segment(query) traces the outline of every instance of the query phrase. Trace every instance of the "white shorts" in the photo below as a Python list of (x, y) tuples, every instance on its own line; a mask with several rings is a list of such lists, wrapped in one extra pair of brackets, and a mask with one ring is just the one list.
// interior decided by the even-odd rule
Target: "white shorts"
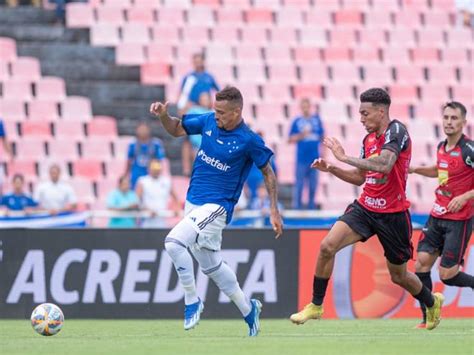
[(186, 201), (185, 206), (185, 215), (184, 219), (189, 223), (198, 234), (196, 238), (196, 243), (198, 247), (201, 247), (216, 251), (221, 249), (222, 235), (222, 231), (226, 225), (226, 210), (221, 205), (210, 203), (198, 206)]

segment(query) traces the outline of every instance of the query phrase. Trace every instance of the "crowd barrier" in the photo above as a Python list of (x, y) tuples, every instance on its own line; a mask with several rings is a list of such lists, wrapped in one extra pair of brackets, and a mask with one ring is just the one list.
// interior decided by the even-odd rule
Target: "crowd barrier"
[[(168, 230), (120, 229), (3, 229), (0, 235), (0, 318), (28, 318), (35, 305), (45, 302), (57, 303), (69, 318), (142, 318), (155, 319), (182, 318), (183, 295), (170, 259), (164, 250), (163, 242)], [(262, 317), (267, 318), (285, 318), (308, 302), (311, 298), (314, 267), (320, 243), (327, 230), (288, 229), (280, 239), (275, 240), (273, 231), (266, 229), (229, 229), (224, 231), (222, 256), (227, 263), (236, 272), (241, 285), (246, 294), (261, 299), (264, 306)], [(337, 318), (419, 317), (419, 311), (415, 300), (400, 288), (391, 283), (380, 244), (375, 237), (366, 242), (345, 248), (337, 255), (334, 272), (329, 285), (325, 306), (325, 318)], [(205, 275), (197, 270), (197, 287), (199, 296), (206, 302), (205, 318), (240, 318), (239, 312)], [(472, 290), (443, 286), (435, 267), (432, 272), (435, 290), (442, 291), (446, 298), (443, 317), (474, 317), (474, 300)], [(474, 242), (471, 238), (466, 254), (464, 269), (469, 273), (474, 273)], [(414, 232), (414, 243), (418, 239), (419, 231)], [(413, 260), (408, 265), (413, 270)]]

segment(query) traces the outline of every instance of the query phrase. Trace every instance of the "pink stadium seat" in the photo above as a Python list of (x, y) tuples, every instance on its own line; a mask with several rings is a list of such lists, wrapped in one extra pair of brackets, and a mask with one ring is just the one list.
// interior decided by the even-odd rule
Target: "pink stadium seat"
[(436, 63), (440, 61), (440, 51), (436, 48), (428, 48), (424, 47), (426, 48), (415, 48), (411, 50), (411, 52), (412, 60), (416, 63)]
[(161, 63), (146, 63), (141, 66), (141, 82), (144, 84), (152, 85), (165, 83), (170, 80), (170, 66), (165, 63)]
[(294, 96), (297, 100), (308, 97), (309, 98), (314, 99), (318, 99), (318, 100), (322, 98), (322, 89), (321, 85), (315, 84), (306, 84), (300, 83), (295, 85), (294, 84), (293, 90)]
[(330, 42), (332, 46), (337, 46), (350, 47), (355, 45), (357, 40), (356, 31), (352, 29), (340, 28), (334, 27), (329, 33), (330, 38)]
[(132, 5), (133, 1), (134, 0), (102, 0), (102, 3), (107, 6), (118, 6), (124, 8), (130, 7)]
[(171, 7), (160, 7), (158, 13), (158, 23), (161, 25), (168, 25), (179, 26), (183, 24), (184, 24), (184, 12), (182, 9)]
[(336, 179), (331, 183), (327, 185), (328, 189), (328, 194), (331, 200), (339, 201), (342, 203), (339, 208), (345, 209), (345, 206), (357, 197), (355, 186)]
[(98, 180), (103, 177), (102, 168), (102, 162), (98, 160), (94, 159), (83, 159), (72, 162), (73, 169), (73, 173), (74, 177), (82, 177), (91, 180), (91, 181)]
[[(126, 166), (127, 164), (126, 160), (114, 159), (109, 161), (108, 160), (105, 164), (106, 168), (106, 175), (111, 178), (116, 179), (124, 174), (126, 170)], [(122, 154), (123, 157), (126, 154)], [(116, 155), (117, 157), (117, 152)]]
[(95, 116), (94, 119), (87, 124), (87, 130), (88, 136), (103, 136), (112, 137), (118, 135), (117, 124), (115, 118), (108, 116)]
[(333, 47), (323, 48), (323, 56), (325, 61), (331, 63), (335, 61), (350, 61), (352, 57), (352, 55), (351, 50), (347, 48)]
[(81, 140), (85, 137), (84, 130), (84, 123), (80, 121), (69, 121), (59, 120), (54, 123), (54, 131), (56, 139), (63, 137), (65, 137), (68, 139), (74, 139)]
[(455, 86), (451, 89), (453, 89), (453, 99), (462, 102), (466, 104), (466, 105), (470, 103), (474, 103), (474, 91), (473, 86)]
[(210, 8), (206, 6), (201, 6), (197, 5), (199, 6), (194, 6), (192, 10), (187, 12), (187, 21), (188, 25), (194, 26), (198, 25), (199, 26), (210, 26), (214, 25), (215, 21), (214, 11)]
[(300, 78), (301, 82), (306, 83), (314, 83), (314, 79), (318, 77), (318, 81), (323, 82), (327, 79), (329, 79), (328, 73), (328, 69), (327, 65), (325, 65), (319, 62), (317, 62), (310, 64), (305, 64), (300, 66)]
[(183, 38), (183, 42), (187, 43), (191, 43), (194, 45), (200, 45), (204, 46), (208, 44), (210, 40), (210, 31), (208, 27), (200, 26), (185, 26), (182, 31)]
[(426, 27), (435, 28), (439, 29), (440, 28), (445, 28), (451, 26), (453, 23), (451, 16), (451, 13), (450, 13), (446, 11), (427, 11), (429, 12), (424, 12), (422, 16), (425, 28)]
[(307, 26), (304, 31), (300, 32), (300, 41), (303, 46), (313, 46), (322, 47), (326, 46), (328, 42), (326, 30), (325, 30), (318, 26), (318, 27), (313, 26), (311, 27)]
[(37, 58), (29, 57), (20, 57), (15, 61), (11, 63), (11, 73), (13, 78), (18, 80), (33, 81), (40, 79), (41, 75), (41, 70), (39, 61)]
[(145, 48), (143, 44), (137, 43), (120, 43), (116, 48), (116, 60), (117, 64), (122, 65), (140, 65), (146, 62), (145, 55)]
[(217, 22), (223, 25), (224, 24), (229, 24), (227, 25), (234, 24), (241, 25), (243, 22), (243, 15), (242, 11), (237, 8), (227, 8), (223, 7), (225, 8), (218, 8), (216, 13), (217, 17)]
[(408, 125), (408, 130), (413, 140), (417, 140), (419, 142), (436, 142), (437, 140), (435, 132), (435, 127), (431, 122), (427, 122), (422, 120), (412, 120)]
[(306, 24), (309, 25), (313, 25), (313, 26), (317, 25), (321, 28), (326, 29), (330, 28), (333, 26), (332, 22), (331, 13), (329, 10), (325, 9), (317, 8), (318, 9), (313, 8), (309, 8), (309, 9), (306, 13)]
[(189, 177), (183, 176), (173, 176), (172, 181), (172, 187), (175, 192), (177, 195), (179, 200), (181, 201), (185, 201), (187, 192), (189, 185)]
[(144, 24), (138, 23), (133, 23), (129, 24), (122, 25), (122, 39), (124, 43), (148, 44), (151, 40), (149, 27)]
[(45, 152), (45, 140), (40, 138), (34, 137), (29, 137), (28, 140), (23, 139), (15, 142), (16, 152), (16, 158), (21, 159), (31, 159), (44, 158)]
[(387, 64), (398, 65), (411, 63), (410, 55), (409, 54), (409, 50), (404, 48), (391, 47), (387, 47), (382, 50), (383, 63)]
[(359, 71), (358, 67), (357, 67), (352, 64), (347, 65), (341, 64), (333, 65), (331, 70), (332, 74), (332, 81), (336, 83), (340, 82), (344, 82), (348, 86), (351, 84), (360, 82), (360, 78)]
[(33, 98), (32, 93), (32, 86), (30, 81), (24, 81), (12, 80), (3, 83), (3, 98), (7, 100), (16, 101), (18, 100), (27, 101), (31, 100)]
[[(115, 159), (119, 159), (120, 160), (126, 159), (129, 145), (135, 140), (135, 137), (131, 136), (119, 136), (114, 139), (113, 143)], [(123, 157), (123, 159), (120, 159), (120, 157)]]
[(409, 103), (418, 101), (417, 87), (413, 85), (393, 85), (391, 86), (390, 87), (390, 94), (392, 99), (395, 103), (398, 99), (399, 102), (405, 102)]
[(241, 38), (243, 43), (249, 45), (260, 46), (265, 45), (268, 41), (269, 36), (268, 33), (268, 29), (264, 27), (256, 27), (251, 25), (241, 28)]
[(354, 94), (352, 88), (349, 83), (341, 84), (337, 84), (337, 80), (335, 84), (328, 84), (324, 87), (326, 87), (325, 94), (326, 94), (325, 98), (329, 100), (334, 100), (343, 99), (347, 101), (354, 99)]
[(318, 62), (320, 61), (322, 57), (320, 48), (315, 46), (299, 46), (294, 49), (294, 57), (295, 61), (297, 64), (304, 63), (313, 63)]
[(253, 9), (249, 9), (244, 11), (244, 14), (246, 22), (252, 24), (271, 24), (273, 21), (273, 14), (271, 10), (263, 8), (255, 8)]
[(418, 46), (423, 47), (429, 47), (440, 48), (445, 45), (444, 33), (445, 32), (437, 28), (432, 28), (428, 29), (419, 29), (417, 32)]
[(0, 117), (5, 121), (21, 121), (26, 119), (25, 107), (25, 103), (23, 101), (11, 100), (0, 100)]
[[(261, 98), (259, 92), (258, 84), (250, 82), (245, 82), (243, 83), (239, 83), (239, 89), (244, 97), (246, 98), (247, 102), (252, 103), (256, 103), (261, 101)], [(250, 105), (248, 105), (249, 109)], [(246, 106), (245, 104), (244, 107)]]
[(129, 23), (138, 23), (150, 26), (154, 24), (156, 20), (156, 13), (154, 9), (143, 7), (133, 6), (135, 7), (129, 8), (127, 10), (127, 19)]
[(393, 81), (391, 68), (386, 65), (380, 64), (370, 64), (363, 67), (364, 80), (368, 82), (377, 80), (378, 81), (383, 82), (390, 85)]
[(7, 166), (8, 174), (11, 177), (16, 174), (21, 174), (28, 178), (37, 176), (36, 175), (36, 161), (30, 157), (26, 157), (18, 160), (14, 160), (8, 163), (8, 168)]
[(408, 11), (405, 11), (401, 12), (395, 13), (395, 21), (396, 27), (403, 28), (411, 28), (409, 29), (419, 28), (421, 25), (421, 15), (419, 11), (414, 11), (406, 12)]
[(145, 49), (147, 56), (147, 62), (166, 62), (171, 63), (174, 58), (174, 47), (168, 44), (154, 43), (150, 43)]
[(92, 112), (91, 103), (89, 99), (84, 97), (74, 96), (70, 96), (62, 102), (62, 118), (68, 120), (89, 121), (92, 117)]
[(4, 121), (3, 124), (4, 124), (4, 128), (8, 136), (8, 139), (11, 140), (19, 140), (19, 135), (18, 126), (19, 126), (18, 122), (14, 121)]
[(443, 66), (439, 65), (434, 65), (428, 68), (429, 83), (441, 84), (443, 83), (447, 85), (456, 85), (456, 75), (455, 68), (451, 66)]
[[(330, 120), (334, 122), (347, 122), (350, 118), (347, 110), (347, 106), (342, 100), (334, 101), (325, 100), (319, 103), (319, 112), (323, 120)], [(346, 98), (341, 98), (344, 99)]]
[(272, 45), (264, 48), (264, 53), (265, 61), (268, 65), (270, 63), (274, 63), (289, 64), (294, 65), (294, 61), (293, 61), (290, 48), (286, 46), (278, 45)]
[(8, 64), (6, 61), (2, 61), (0, 58), (0, 82), (8, 80), (10, 78), (10, 74)]
[(165, 25), (158, 25), (153, 27), (152, 26), (152, 30), (153, 42), (169, 44), (176, 44), (180, 42), (179, 28)]
[[(224, 59), (219, 63), (213, 64), (212, 67), (211, 73), (214, 77), (218, 78), (219, 82), (224, 83), (229, 83), (227, 84), (233, 83), (235, 79), (233, 73), (233, 66), (229, 64), (225, 64), (225, 63)], [(211, 62), (208, 63), (212, 63), (212, 60)]]
[(473, 80), (474, 76), (474, 69), (472, 66), (464, 65), (465, 66), (460, 66), (459, 70), (460, 80), (462, 83), (467, 84), (471, 84)]
[(59, 101), (65, 99), (66, 95), (66, 87), (64, 79), (57, 77), (43, 77), (35, 84), (36, 90), (36, 99), (41, 100), (54, 100)]
[(470, 57), (473, 53), (466, 49), (462, 48), (443, 48), (442, 51), (442, 59), (444, 63), (465, 63), (469, 60)]
[(409, 112), (409, 105), (406, 103), (399, 103), (395, 102), (390, 105), (390, 116), (394, 118), (403, 122), (407, 122), (408, 121), (410, 117)]
[(399, 47), (404, 48), (411, 48), (416, 45), (415, 40), (415, 33), (412, 28), (400, 27), (394, 28), (388, 32), (389, 40), (391, 46)]
[(253, 0), (253, 5), (258, 8), (267, 8), (276, 9), (280, 8), (281, 4), (281, 1), (279, 0)]
[(437, 103), (436, 102), (421, 102), (416, 105), (415, 110), (415, 118), (417, 119), (434, 122), (440, 122), (442, 115), (442, 107), (441, 109), (442, 102)]
[(72, 28), (88, 28), (92, 26), (94, 22), (94, 17), (93, 8), (89, 4), (81, 3), (67, 3), (66, 6), (66, 21), (67, 27)]
[(271, 64), (268, 66), (269, 70), (269, 81), (276, 83), (290, 84), (294, 84), (298, 81), (294, 64)]
[(407, 65), (398, 65), (395, 69), (395, 75), (397, 83), (410, 84), (421, 84), (425, 82), (424, 74), (423, 73), (423, 69), (421, 66)]
[(444, 10), (448, 12), (453, 12), (455, 9), (455, 1), (448, 0), (430, 0), (432, 9), (440, 9)]
[(363, 17), (361, 12), (357, 10), (351, 10), (341, 10), (336, 12), (335, 15), (335, 22), (336, 26), (343, 25), (357, 25), (362, 24), (362, 21)]
[(106, 161), (112, 159), (111, 141), (102, 137), (92, 137), (91, 139), (85, 140), (81, 142), (81, 150), (82, 154), (81, 154), (83, 158), (98, 159), (104, 160)]
[(388, 44), (388, 31), (382, 29), (378, 28), (364, 28), (359, 31), (359, 42), (361, 46), (366, 46), (361, 49), (370, 48), (385, 48)]
[(252, 45), (243, 45), (239, 46), (236, 46), (235, 49), (236, 61), (238, 64), (259, 63), (263, 62), (262, 48), (260, 46)]
[(393, 28), (394, 13), (386, 9), (381, 10), (372, 10), (366, 14), (365, 19), (365, 26), (371, 30), (388, 29)]
[(266, 82), (266, 78), (264, 73), (264, 69), (263, 65), (255, 64), (249, 63), (251, 64), (243, 64), (238, 65), (238, 82), (245, 82), (262, 83)]
[(447, 32), (448, 41), (449, 45), (450, 46), (454, 48), (459, 47), (468, 49), (469, 48), (469, 44), (474, 40), (473, 37), (472, 31), (466, 28), (450, 28)]
[(116, 6), (101, 6), (96, 8), (97, 20), (98, 24), (106, 24), (118, 26), (122, 25), (125, 21), (124, 16), (124, 8)]
[(115, 46), (120, 43), (118, 27), (112, 24), (101, 23), (95, 25), (91, 27), (90, 31), (91, 44), (95, 46)]
[(177, 7), (185, 9), (190, 8), (192, 5), (192, 0), (163, 0), (162, 3), (168, 7)]
[(206, 47), (206, 62), (213, 63), (210, 67), (214, 67), (214, 65), (219, 63), (228, 65), (233, 64), (234, 60), (233, 49), (229, 44), (225, 43), (220, 44), (216, 43), (217, 44), (211, 44)]
[(49, 138), (51, 137), (51, 123), (46, 121), (25, 121), (21, 123), (21, 128), (22, 136), (33, 136)]
[(14, 61), (17, 57), (17, 53), (16, 44), (15, 40), (14, 40), (10, 38), (0, 37), (0, 58), (4, 61)]
[(240, 31), (238, 27), (232, 24), (226, 24), (225, 22), (216, 25), (212, 27), (212, 42), (217, 44), (224, 43), (231, 45), (236, 45), (240, 43)]
[(192, 2), (196, 5), (204, 5), (209, 7), (216, 8), (216, 9), (220, 7), (221, 3), (220, 4), (220, 0), (195, 0)]
[(62, 136), (64, 137), (56, 138), (54, 140), (50, 140), (47, 144), (48, 148), (48, 156), (50, 159), (66, 161), (74, 161), (79, 158), (77, 141), (72, 139), (69, 137)]
[(381, 61), (381, 57), (379, 49), (375, 47), (356, 47), (352, 50), (353, 54), (353, 59), (354, 63), (361, 64), (375, 63), (379, 63)]
[(270, 102), (276, 102), (287, 101), (291, 100), (290, 90), (288, 86), (282, 83), (279, 83), (278, 80), (272, 80), (263, 86), (263, 97), (265, 101)]
[(267, 122), (267, 126), (269, 122), (276, 125), (280, 121), (285, 119), (284, 111), (282, 106), (274, 103), (263, 102), (258, 104), (256, 108), (257, 120), (261, 122)]
[(75, 177), (69, 181), (73, 189), (78, 197), (79, 202), (86, 203), (91, 203), (95, 201), (94, 191), (93, 187), (93, 183), (91, 181), (80, 178)]
[(283, 7), (276, 10), (275, 14), (276, 16), (276, 21), (278, 26), (292, 28), (301, 28), (304, 23), (303, 18), (304, 20), (304, 12), (300, 8), (292, 7)]
[(58, 105), (57, 101), (48, 101), (43, 100), (39, 101), (32, 101), (28, 103), (28, 116), (30, 120), (50, 121), (54, 121), (59, 119), (58, 109)]
[(269, 30), (271, 41), (274, 45), (297, 46), (297, 32), (294, 28), (288, 27), (274, 27)]

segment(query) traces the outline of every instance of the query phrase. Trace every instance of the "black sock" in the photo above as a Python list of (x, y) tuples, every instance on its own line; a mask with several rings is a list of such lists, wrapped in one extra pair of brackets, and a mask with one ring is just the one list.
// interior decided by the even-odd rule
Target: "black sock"
[(313, 296), (312, 303), (316, 305), (322, 305), (325, 295), (329, 279), (323, 278), (321, 278), (314, 276), (313, 285)]
[[(429, 290), (432, 291), (432, 285), (431, 272), (429, 271), (427, 272), (416, 272), (416, 274), (419, 278), (424, 286)], [(425, 304), (420, 301), (420, 306), (423, 316), (423, 323), (426, 323), (426, 308)]]
[(474, 276), (467, 274), (463, 272), (460, 272), (451, 278), (446, 280), (442, 280), (443, 283), (450, 286), (467, 287), (469, 287), (474, 288)]
[(431, 308), (434, 304), (434, 298), (431, 292), (424, 284), (421, 290), (417, 295), (413, 295), (413, 297), (417, 299), (420, 303), (424, 303), (426, 306), (427, 307)]

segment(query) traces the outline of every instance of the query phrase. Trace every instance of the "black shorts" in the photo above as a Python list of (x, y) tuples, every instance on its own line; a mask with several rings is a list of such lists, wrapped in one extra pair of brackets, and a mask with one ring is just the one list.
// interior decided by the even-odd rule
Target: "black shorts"
[(441, 256), (440, 266), (447, 268), (463, 264), (463, 257), (471, 236), (472, 230), (472, 218), (465, 220), (449, 220), (437, 218), (430, 216), (421, 233), (417, 251), (432, 254), (439, 252)]
[(368, 210), (361, 205), (357, 200), (348, 206), (345, 212), (338, 220), (345, 222), (352, 230), (362, 236), (362, 242), (364, 242), (374, 235), (377, 235), (379, 240), (383, 247), (385, 258), (392, 264), (400, 265), (411, 259), (413, 255), (413, 247), (411, 239), (412, 235), (412, 227), (410, 213), (407, 211), (391, 213), (379, 213)]

